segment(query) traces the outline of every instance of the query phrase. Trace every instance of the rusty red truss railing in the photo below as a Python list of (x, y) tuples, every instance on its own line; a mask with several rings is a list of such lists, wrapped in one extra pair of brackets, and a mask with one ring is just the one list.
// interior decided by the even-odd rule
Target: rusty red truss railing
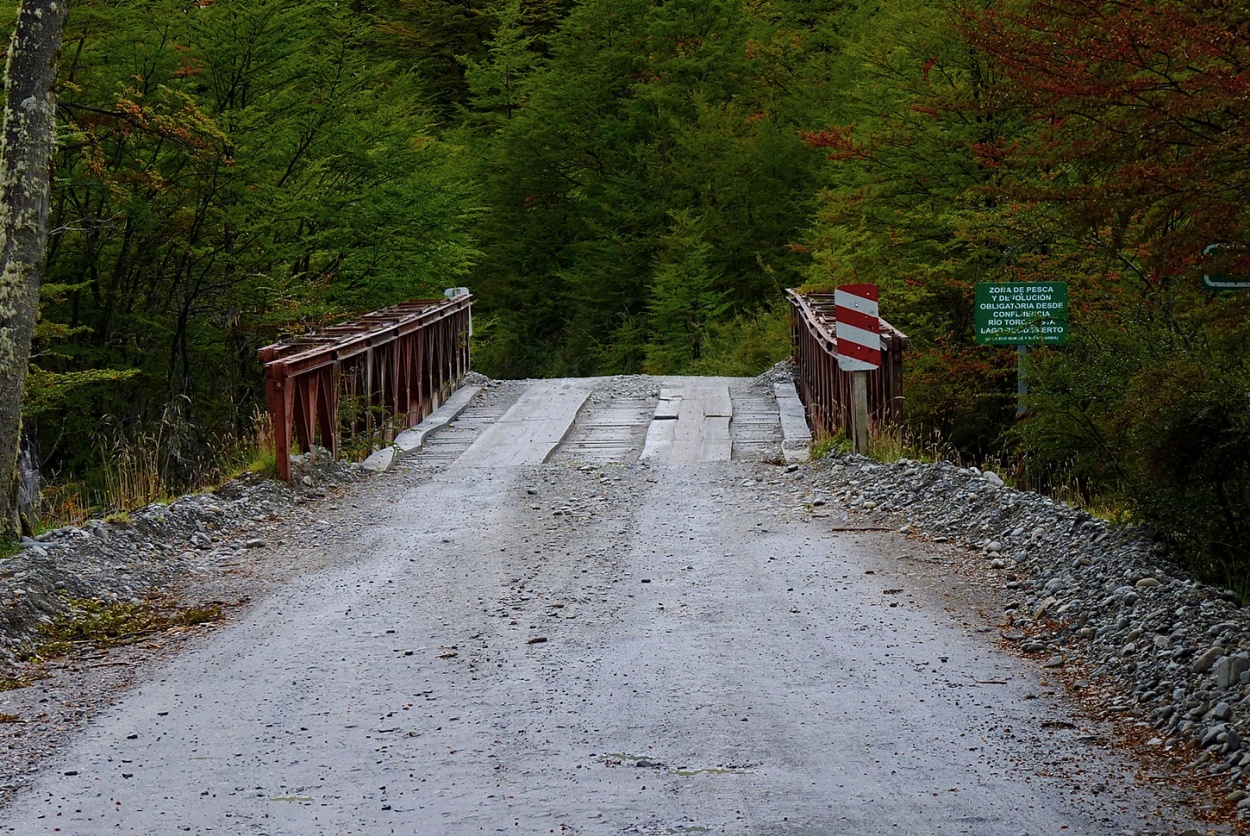
[(265, 368), (266, 400), (273, 426), (278, 475), (283, 481), (291, 482), (290, 450), (293, 440), (303, 450), (313, 452), (319, 444), (338, 458), (343, 440), (389, 443), (400, 430), (415, 425), (439, 406), (460, 384), (468, 370), (472, 296), (466, 293), (447, 299), (409, 301), (261, 348), (258, 355)]
[[(832, 436), (841, 431), (850, 436), (853, 412), (852, 399), (852, 374), (838, 369), (836, 330), (834, 316), (834, 295), (830, 293), (801, 293), (788, 289), (786, 293), (791, 305), (791, 325), (798, 369), (798, 390), (805, 407), (809, 424), (817, 438)], [(882, 361), (881, 368), (868, 373), (869, 419), (872, 426), (897, 425), (903, 421), (903, 356), (908, 344), (908, 338), (882, 318), (881, 323)]]

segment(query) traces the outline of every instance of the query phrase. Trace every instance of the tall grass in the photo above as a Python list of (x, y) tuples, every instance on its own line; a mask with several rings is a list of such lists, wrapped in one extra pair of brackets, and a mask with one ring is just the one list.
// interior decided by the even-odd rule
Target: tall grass
[(201, 455), (189, 460), (177, 449), (182, 438), (178, 432), (171, 432), (167, 421), (155, 430), (128, 435), (116, 428), (96, 438), (97, 465), (81, 479), (55, 482), (41, 489), (38, 527), (43, 530), (69, 525), (81, 525), (92, 517), (133, 511), (154, 503), (169, 501), (181, 494), (211, 490), (248, 472), (271, 477), (276, 475), (276, 456), (272, 423), (266, 410), (255, 407), (249, 429), (241, 434), (215, 435)]

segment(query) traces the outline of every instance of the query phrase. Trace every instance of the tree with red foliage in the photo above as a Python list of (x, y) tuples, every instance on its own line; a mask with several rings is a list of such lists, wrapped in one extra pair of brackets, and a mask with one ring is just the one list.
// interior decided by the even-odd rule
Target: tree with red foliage
[(1034, 418), (1021, 431), (1036, 460), (1063, 468), (1104, 494), (1118, 494), (1132, 510), (1183, 549), (1201, 570), (1235, 585), (1250, 571), (1250, 292), (1212, 295), (1203, 288), (1202, 273), (1250, 274), (1250, 7), (1217, 0), (1169, 0), (1108, 3), (1095, 0), (1021, 0), (963, 12), (964, 38), (992, 62), (999, 77), (984, 104), (993, 113), (1013, 112), (1027, 121), (1028, 130), (978, 147), (981, 157), (1004, 172), (997, 195), (1018, 205), (1019, 230), (1041, 230), (1017, 262), (1020, 278), (1072, 279), (1073, 285), (1073, 342), (1068, 351), (1039, 358)]
[(1022, 193), (1035, 200), (1063, 207), (1070, 223), (1096, 232), (1103, 244), (1116, 251), (1122, 266), (1154, 285), (1180, 275), (1192, 280), (1202, 269), (1250, 272), (1250, 251), (1229, 245), (1218, 249), (1214, 264), (1199, 265), (1208, 244), (1250, 243), (1246, 206), (1250, 203), (1250, 9), (1243, 4), (1197, 0), (1105, 3), (1098, 0), (1028, 0), (965, 13), (966, 34), (972, 45), (990, 58), (1001, 78), (988, 105), (1016, 109), (1030, 119), (1034, 130), (1009, 149), (998, 148), (1024, 176)]

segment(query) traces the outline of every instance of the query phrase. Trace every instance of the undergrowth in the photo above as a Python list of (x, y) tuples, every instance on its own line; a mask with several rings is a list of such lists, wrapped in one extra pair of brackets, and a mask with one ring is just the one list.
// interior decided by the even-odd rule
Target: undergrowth
[[(108, 603), (93, 599), (78, 599), (70, 602), (70, 610), (41, 628), (33, 649), (26, 660), (32, 664), (15, 677), (0, 677), (0, 692), (26, 687), (45, 677), (44, 664), (85, 649), (104, 649), (128, 645), (162, 632), (215, 622), (222, 617), (222, 605), (215, 603), (182, 607), (152, 601), (137, 603)], [(5, 719), (0, 714), (0, 723), (18, 721)]]
[(276, 451), (271, 420), (267, 412), (257, 406), (253, 414), (250, 430), (242, 435), (217, 436), (206, 459), (188, 464), (177, 460), (169, 451), (166, 439), (160, 431), (132, 436), (118, 434), (97, 439), (98, 466), (84, 477), (43, 486), (40, 496), (41, 506), (36, 530), (43, 531), (70, 525), (80, 526), (93, 517), (103, 517), (107, 520), (125, 522), (129, 513), (155, 503), (168, 503), (181, 494), (210, 491), (247, 473), (276, 479)]
[(41, 640), (35, 655), (44, 660), (69, 654), (75, 647), (84, 646), (106, 648), (130, 644), (146, 636), (178, 627), (188, 627), (215, 621), (222, 616), (221, 604), (211, 604), (180, 608), (171, 608), (150, 602), (130, 603), (108, 603), (93, 599), (81, 599), (71, 602), (70, 612), (40, 630)]

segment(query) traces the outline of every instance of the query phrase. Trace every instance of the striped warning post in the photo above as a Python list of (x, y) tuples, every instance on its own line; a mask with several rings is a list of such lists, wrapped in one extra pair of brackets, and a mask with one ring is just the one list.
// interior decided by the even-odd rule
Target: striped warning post
[(839, 368), (845, 371), (867, 371), (879, 368), (881, 364), (881, 352), (878, 287), (871, 284), (859, 284), (837, 287), (835, 293), (835, 315), (837, 346)]

